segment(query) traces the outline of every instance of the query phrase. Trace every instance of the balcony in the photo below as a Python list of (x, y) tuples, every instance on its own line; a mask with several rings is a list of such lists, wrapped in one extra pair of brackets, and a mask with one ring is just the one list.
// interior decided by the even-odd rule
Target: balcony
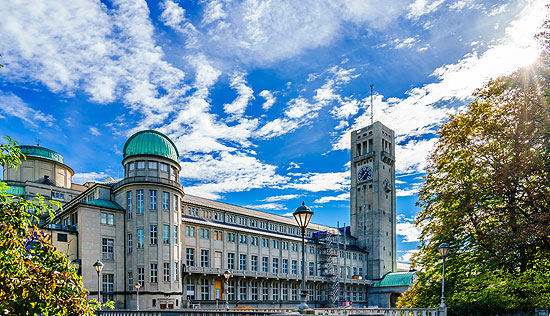
[(365, 160), (365, 159), (374, 157), (375, 153), (374, 151), (369, 151), (371, 152), (368, 152), (358, 156), (352, 158), (352, 162), (354, 163), (360, 161)]
[(114, 191), (123, 186), (127, 184), (136, 183), (151, 183), (162, 184), (172, 186), (183, 192), (183, 187), (180, 183), (165, 178), (149, 176), (138, 176), (134, 177), (128, 177), (123, 179), (116, 183), (112, 187), (113, 191)]

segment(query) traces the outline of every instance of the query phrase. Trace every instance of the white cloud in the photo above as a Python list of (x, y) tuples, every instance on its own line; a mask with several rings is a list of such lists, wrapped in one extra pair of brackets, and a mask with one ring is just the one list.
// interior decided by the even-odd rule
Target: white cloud
[(261, 201), (269, 202), (284, 201), (288, 200), (295, 199), (301, 196), (302, 195), (296, 194), (287, 194), (289, 195), (284, 195), (274, 196), (268, 197)]
[(409, 12), (407, 17), (413, 19), (419, 18), (419, 17), (433, 12), (437, 10), (440, 5), (446, 1), (444, 0), (416, 0), (415, 2), (409, 5)]
[[(42, 111), (36, 110), (26, 103), (19, 97), (12, 93), (4, 93), (0, 90), (0, 113), (2, 113), (6, 116), (16, 117), (22, 120), (25, 123), (23, 124), (36, 128), (40, 125), (37, 123), (43, 123), (47, 126), (52, 126), (55, 121), (54, 117), (52, 115), (43, 113)], [(4, 118), (4, 116), (0, 115), (0, 119)]]
[(102, 170), (102, 172), (94, 172), (76, 173), (73, 175), (72, 179), (72, 183), (83, 184), (87, 182), (103, 182), (103, 181), (108, 175), (109, 174), (105, 174)]
[(417, 253), (418, 253), (419, 250), (417, 249), (411, 249), (413, 250), (402, 251), (398, 251), (399, 253), (403, 253), (402, 255), (398, 257), (398, 261), (401, 262), (410, 263), (412, 260), (412, 256)]
[(241, 153), (236, 153), (222, 152), (216, 156), (208, 154), (196, 155), (187, 156), (181, 163), (182, 170), (179, 176), (184, 179), (196, 180), (200, 183), (185, 188), (186, 192), (198, 195), (202, 197), (215, 199), (220, 197), (219, 193), (246, 191), (255, 188), (261, 188), (269, 186), (275, 186), (288, 181), (288, 178), (277, 174), (275, 166), (262, 163), (254, 157)]
[(185, 21), (185, 10), (178, 5), (174, 2), (170, 0), (166, 0), (160, 5), (165, 10), (161, 13), (160, 20), (166, 25), (172, 27), (177, 27)]
[(324, 196), (314, 201), (314, 203), (319, 204), (327, 203), (333, 201), (344, 201), (349, 200), (350, 194), (348, 193), (342, 193), (342, 194), (335, 196)]
[(419, 239), (421, 232), (421, 228), (414, 226), (414, 219), (408, 219), (401, 215), (397, 216), (396, 230), (396, 234), (403, 237), (403, 242), (415, 242), (419, 241)]
[(288, 212), (281, 215), (282, 216), (289, 217), (293, 217), (294, 216), (292, 212)]
[(422, 183), (413, 183), (413, 184), (406, 188), (397, 189), (396, 192), (396, 196), (412, 196), (418, 194), (418, 193), (422, 186)]
[(293, 183), (289, 183), (283, 186), (283, 188), (291, 188), (314, 192), (327, 191), (343, 191), (349, 188), (350, 182), (350, 176), (348, 171), (343, 172), (316, 173), (298, 174), (293, 174), (298, 177)]
[(290, 162), (289, 165), (286, 170), (298, 169), (302, 166), (299, 164), (294, 162)]
[(253, 209), (262, 210), (281, 210), (285, 209), (285, 206), (281, 204), (277, 203), (264, 203), (266, 204), (250, 205), (243, 206), (245, 207)]
[[(376, 94), (374, 104), (374, 116), (376, 121), (380, 121), (396, 131), (396, 156), (400, 158), (396, 162), (396, 172), (422, 172), (426, 164), (426, 157), (436, 140), (432, 139), (416, 140), (421, 136), (430, 137), (450, 113), (454, 113), (457, 109), (453, 107), (453, 101), (464, 101), (469, 99), (474, 90), (482, 86), (490, 78), (494, 78), (511, 73), (516, 70), (531, 63), (539, 55), (539, 49), (533, 37), (537, 31), (546, 11), (544, 7), (544, 1), (532, 1), (525, 7), (516, 20), (511, 22), (506, 29), (506, 37), (479, 55), (475, 50), (454, 64), (445, 65), (434, 70), (432, 75), (437, 78), (436, 82), (412, 89), (407, 92), (407, 97), (402, 99), (392, 98), (384, 100), (383, 96)], [(370, 111), (366, 111), (356, 118), (351, 126), (343, 132), (333, 146), (336, 150), (349, 148), (349, 135), (350, 131), (370, 124)], [(418, 4), (431, 6), (437, 3), (418, 0)]]
[(250, 100), (254, 99), (253, 91), (247, 84), (245, 78), (245, 74), (241, 72), (237, 72), (231, 77), (231, 81), (230, 86), (237, 91), (238, 96), (236, 98), (232, 103), (228, 104), (224, 104), (224, 108), (225, 112), (231, 115), (242, 116)]
[(90, 127), (89, 130), (92, 135), (97, 136), (101, 135), (101, 132), (97, 129), (99, 128), (94, 127)]
[(276, 99), (271, 91), (265, 90), (264, 90), (259, 93), (259, 96), (263, 97), (266, 101), (263, 103), (262, 107), (265, 111), (269, 110), (274, 103), (275, 103)]

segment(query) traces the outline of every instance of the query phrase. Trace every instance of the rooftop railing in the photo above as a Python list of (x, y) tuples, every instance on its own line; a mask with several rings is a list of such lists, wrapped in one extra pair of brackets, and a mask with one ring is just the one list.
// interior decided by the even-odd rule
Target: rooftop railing
[(123, 179), (116, 183), (112, 186), (113, 190), (115, 190), (119, 188), (124, 185), (132, 183), (144, 183), (142, 182), (153, 183), (164, 184), (176, 187), (180, 190), (183, 191), (183, 186), (179, 183), (175, 181), (164, 178), (151, 176), (138, 176), (134, 177), (127, 177)]

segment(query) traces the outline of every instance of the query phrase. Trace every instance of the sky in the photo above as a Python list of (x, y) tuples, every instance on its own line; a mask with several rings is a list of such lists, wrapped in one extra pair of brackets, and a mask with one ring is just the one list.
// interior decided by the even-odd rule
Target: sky
[(0, 55), (0, 136), (8, 135), (21, 144), (42, 146), (59, 152), (75, 171), (73, 183), (122, 177), (122, 149), (127, 138), (141, 129), (155, 129), (169, 136), (179, 149), (181, 168), (180, 179), (186, 193), (287, 216), (304, 201), (315, 213), (312, 222), (333, 226), (349, 224), (350, 131), (370, 124), (370, 84), (374, 85), (373, 118), (396, 131), (396, 158), (398, 259), (406, 263), (418, 245), (419, 229), (411, 225), (419, 209), (416, 204), (430, 150), (437, 141), (437, 129), (452, 114), (464, 110), (473, 92), (491, 78), (505, 75), (531, 63), (540, 52), (534, 38), (547, 11), (543, 0), (386, 0), (264, 0), (165, 0), (159, 1), (125, 0), (104, 1), (92, 0), (23, 0), (0, 2)]

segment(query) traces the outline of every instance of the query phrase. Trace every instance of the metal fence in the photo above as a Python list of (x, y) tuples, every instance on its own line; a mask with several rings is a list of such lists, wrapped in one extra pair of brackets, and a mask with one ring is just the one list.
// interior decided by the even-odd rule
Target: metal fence
[[(97, 314), (103, 316), (265, 316), (287, 314), (297, 314), (296, 309), (262, 309), (242, 310), (236, 309), (224, 310), (202, 309), (186, 309), (182, 310), (166, 310), (144, 311), (132, 311), (128, 310), (120, 311), (98, 311)], [(360, 316), (365, 315), (396, 316), (446, 316), (446, 309), (442, 308), (406, 308), (404, 309), (390, 308), (320, 308), (312, 310), (311, 314), (320, 316), (327, 315), (327, 316), (336, 315), (348, 316), (355, 315)]]

